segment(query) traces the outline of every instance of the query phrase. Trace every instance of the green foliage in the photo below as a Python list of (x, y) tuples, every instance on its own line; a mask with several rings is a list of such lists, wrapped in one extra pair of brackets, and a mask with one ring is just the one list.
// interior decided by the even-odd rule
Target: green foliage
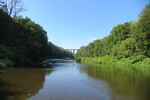
[(144, 57), (145, 58), (147, 57), (143, 55), (139, 55), (137, 56), (133, 56), (126, 58), (121, 59), (118, 63), (127, 64), (134, 64), (138, 62), (143, 61)]
[[(116, 56), (121, 59), (122, 58), (126, 58), (132, 56), (133, 56), (136, 51), (136, 42), (133, 38), (129, 38), (127, 39), (122, 41), (121, 44), (115, 46), (113, 47), (117, 50), (115, 50), (116, 52)], [(115, 52), (112, 52), (113, 56), (114, 54), (113, 53)]]
[[(141, 13), (137, 22), (129, 22), (115, 26), (112, 30), (110, 35), (100, 40), (96, 40), (88, 45), (88, 46), (81, 47), (80, 49), (75, 56), (76, 58), (85, 57), (98, 57), (100, 62), (111, 62), (112, 57), (114, 57), (121, 61), (127, 64), (131, 64), (142, 61), (145, 57), (150, 57), (150, 4), (148, 4), (143, 10)], [(110, 56), (110, 60), (109, 58)]]
[(8, 66), (10, 66), (14, 64), (10, 59), (1, 59), (0, 62)]
[(81, 58), (77, 58), (76, 61), (77, 62), (81, 63)]
[(2, 68), (6, 68), (7, 66), (5, 63), (1, 62), (0, 63), (0, 70)]
[(81, 57), (77, 59), (77, 63), (78, 62), (85, 64), (118, 64), (129, 65), (134, 64), (138, 66), (140, 65), (144, 65), (149, 66), (150, 64), (150, 58), (147, 58), (147, 57), (143, 55), (133, 56), (126, 58), (119, 59), (115, 57), (111, 56), (107, 55), (109, 56), (97, 57), (98, 58), (94, 57), (96, 58), (86, 57)]
[(71, 53), (69, 51), (65, 51), (64, 49), (53, 45), (52, 43), (48, 42), (47, 33), (43, 28), (43, 27), (38, 24), (34, 22), (29, 18), (28, 17), (24, 18), (20, 16), (13, 19), (6, 13), (2, 10), (0, 8), (0, 60), (4, 59), (3, 60), (4, 64), (8, 65), (11, 64), (11, 60), (12, 61), (16, 63), (35, 63), (40, 62), (46, 59), (51, 58), (71, 57), (73, 57)]
[(85, 57), (81, 57), (83, 58), (80, 58), (80, 62), (84, 64), (85, 64), (98, 63), (96, 58)]
[(119, 60), (115, 57), (109, 56), (104, 56), (102, 57), (96, 57), (98, 58), (94, 57), (96, 58), (86, 57), (78, 58), (77, 61), (82, 63), (85, 64), (91, 64), (89, 63), (96, 64), (106, 64), (107, 63), (114, 64)]
[(52, 58), (65, 58), (66, 57), (73, 58), (73, 56), (71, 52), (63, 49), (63, 48), (57, 46), (53, 44), (51, 44), (52, 52)]
[(130, 27), (129, 29), (130, 23), (123, 23), (125, 24), (121, 24), (114, 27), (111, 32), (113, 37), (113, 43), (115, 44), (119, 41), (125, 40), (125, 39), (129, 37)]
[(150, 4), (146, 6), (143, 10), (140, 15), (140, 17), (139, 21), (135, 30), (136, 33), (133, 34), (135, 34), (135, 38), (137, 42), (137, 47), (138, 45), (139, 52), (149, 57), (150, 57)]
[(141, 63), (143, 64), (150, 65), (150, 58), (145, 58)]
[(96, 58), (98, 59), (98, 61), (110, 63), (109, 62), (111, 63), (116, 62), (119, 60), (115, 57), (113, 57), (108, 55), (106, 56)]
[(13, 58), (13, 54), (10, 50), (10, 48), (9, 48), (4, 45), (0, 45), (0, 59), (5, 59), (3, 58), (12, 59)]

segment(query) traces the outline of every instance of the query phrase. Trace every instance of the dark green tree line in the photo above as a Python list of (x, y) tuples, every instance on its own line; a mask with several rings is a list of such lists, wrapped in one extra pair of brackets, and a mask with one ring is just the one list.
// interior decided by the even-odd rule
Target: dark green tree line
[(150, 57), (150, 4), (148, 4), (139, 15), (139, 20), (134, 22), (127, 22), (123, 24), (118, 25), (113, 28), (110, 35), (100, 40), (96, 40), (88, 45), (88, 46), (81, 47), (79, 51), (75, 56), (78, 57), (100, 57), (109, 55), (112, 56), (119, 58), (117, 59), (127, 58), (133, 56), (143, 55), (147, 57)]
[[(21, 16), (14, 18), (13, 18), (4, 11), (1, 8), (0, 11), (0, 64), (1, 62), (8, 63), (6, 62), (25, 63), (35, 63), (40, 62), (46, 59), (51, 58), (72, 57), (72, 55), (70, 52), (66, 51), (62, 48), (61, 49), (53, 44), (48, 42), (47, 33), (43, 28), (43, 27), (38, 24), (34, 22), (29, 18), (28, 17), (24, 18), (21, 17)], [(52, 49), (56, 49), (56, 51), (54, 50)]]

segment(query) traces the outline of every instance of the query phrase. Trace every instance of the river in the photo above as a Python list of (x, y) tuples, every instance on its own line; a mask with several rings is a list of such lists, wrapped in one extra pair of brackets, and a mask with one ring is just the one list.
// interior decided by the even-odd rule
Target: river
[(57, 61), (53, 64), (52, 68), (38, 68), (34, 67), (28, 68), (29, 67), (11, 68), (7, 69), (0, 73), (0, 100), (150, 100), (150, 68), (138, 68), (125, 66), (105, 65), (90, 65), (86, 66), (86, 65), (79, 64), (72, 60), (55, 60)]

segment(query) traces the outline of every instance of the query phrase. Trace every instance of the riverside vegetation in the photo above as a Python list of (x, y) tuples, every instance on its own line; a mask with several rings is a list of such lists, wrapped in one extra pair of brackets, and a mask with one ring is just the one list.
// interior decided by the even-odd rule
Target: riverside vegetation
[(43, 27), (38, 24), (34, 22), (29, 18), (28, 17), (24, 18), (20, 16), (17, 16), (13, 17), (9, 15), (8, 11), (6, 11), (5, 7), (7, 6), (3, 4), (5, 2), (0, 2), (1, 3), (0, 6), (0, 68), (9, 66), (10, 65), (17, 64), (34, 63), (38, 63), (46, 59), (51, 58), (57, 58), (68, 57), (72, 58), (73, 57), (71, 53), (68, 51), (64, 50), (64, 49), (57, 46), (50, 42), (48, 42), (47, 33), (43, 28)]
[(78, 52), (75, 56), (77, 60), (77, 61), (81, 61), (83, 63), (97, 63), (104, 64), (102, 63), (121, 64), (135, 64), (147, 66), (150, 66), (150, 4), (148, 4), (142, 11), (139, 16), (139, 19), (135, 21), (129, 22), (123, 23), (125, 24), (120, 24), (116, 26), (112, 29), (111, 34), (106, 37), (105, 38), (96, 40), (88, 45), (89, 46), (82, 46)]

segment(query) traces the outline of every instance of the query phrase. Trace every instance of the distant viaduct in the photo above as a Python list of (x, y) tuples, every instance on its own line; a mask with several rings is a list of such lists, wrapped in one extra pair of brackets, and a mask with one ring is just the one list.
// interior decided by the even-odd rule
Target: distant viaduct
[(69, 51), (73, 54), (76, 54), (77, 53), (79, 49), (64, 49)]

